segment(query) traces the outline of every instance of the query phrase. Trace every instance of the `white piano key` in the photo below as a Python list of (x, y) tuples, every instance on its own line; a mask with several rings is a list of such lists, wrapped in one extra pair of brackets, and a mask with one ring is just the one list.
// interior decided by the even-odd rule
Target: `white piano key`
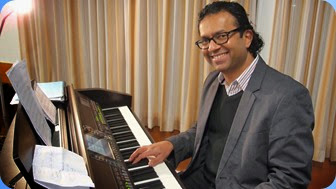
[(136, 167), (132, 168), (129, 168), (128, 171), (132, 171), (144, 168), (148, 168), (150, 166), (148, 165), (145, 165)]
[(142, 128), (139, 124), (135, 118), (132, 113), (127, 106), (121, 106), (123, 107), (119, 107), (119, 109), (125, 120), (129, 126), (132, 132), (135, 136), (141, 147), (142, 146), (148, 145), (152, 144), (145, 133), (142, 129)]
[(112, 134), (114, 135), (118, 135), (121, 134), (130, 133), (132, 131), (124, 131), (120, 132), (116, 132)]
[(127, 139), (129, 140), (125, 140), (117, 142), (115, 143), (120, 144), (131, 142), (136, 141), (136, 139)]
[(151, 182), (158, 180), (160, 180), (160, 179), (156, 177), (156, 178), (149, 179), (136, 182), (134, 182), (135, 187), (137, 185), (138, 185)]
[(121, 125), (119, 126), (115, 126), (112, 128), (110, 129), (116, 129), (128, 127), (128, 125)]
[(123, 151), (133, 149), (139, 148), (141, 146), (131, 146), (133, 147), (121, 148), (118, 150)]

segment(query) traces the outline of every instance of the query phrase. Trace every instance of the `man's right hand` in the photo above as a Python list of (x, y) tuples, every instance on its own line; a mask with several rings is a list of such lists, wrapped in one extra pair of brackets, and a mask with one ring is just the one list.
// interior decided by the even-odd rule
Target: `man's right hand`
[(153, 167), (158, 164), (164, 161), (169, 155), (172, 151), (173, 149), (173, 145), (171, 142), (167, 141), (162, 141), (147, 146), (143, 146), (139, 148), (135, 151), (133, 153), (130, 157), (129, 160), (134, 164), (138, 162), (142, 159), (144, 158), (148, 158), (149, 162), (149, 166), (151, 166)]

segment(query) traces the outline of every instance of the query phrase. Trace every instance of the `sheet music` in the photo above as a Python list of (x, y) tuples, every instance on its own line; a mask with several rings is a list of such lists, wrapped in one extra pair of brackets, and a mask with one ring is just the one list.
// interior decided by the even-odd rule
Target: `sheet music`
[(36, 145), (35, 148), (33, 162), (33, 173), (35, 182), (36, 182), (48, 188), (59, 188), (70, 187), (83, 188), (94, 187), (94, 184), (91, 179), (88, 175), (85, 164), (84, 159), (79, 155), (59, 147), (46, 146)]
[(56, 107), (54, 105), (45, 94), (38, 85), (36, 85), (35, 92), (36, 96), (39, 101), (43, 111), (45, 114), (48, 120), (52, 122), (55, 126), (56, 124)]
[(35, 129), (37, 133), (46, 145), (51, 145), (51, 130), (46, 120), (42, 109), (40, 105), (32, 88), (25, 61), (21, 61), (14, 64), (6, 73), (9, 79), (19, 98), (22, 105), (26, 111), (29, 117), (31, 122)]

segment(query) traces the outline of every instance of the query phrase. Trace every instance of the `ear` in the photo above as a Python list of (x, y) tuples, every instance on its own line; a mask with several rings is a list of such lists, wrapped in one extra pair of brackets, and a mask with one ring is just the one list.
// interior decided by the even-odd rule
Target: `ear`
[(245, 31), (243, 35), (244, 35), (245, 43), (246, 48), (249, 48), (252, 42), (253, 38), (253, 31), (249, 29)]

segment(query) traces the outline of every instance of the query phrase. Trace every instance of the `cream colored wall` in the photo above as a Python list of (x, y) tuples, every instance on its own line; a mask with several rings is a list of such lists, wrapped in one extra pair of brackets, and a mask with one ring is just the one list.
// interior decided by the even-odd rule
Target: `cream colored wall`
[(270, 46), (272, 38), (272, 29), (274, 17), (275, 7), (275, 0), (259, 0), (258, 3), (257, 7), (256, 26), (256, 31), (258, 31), (264, 40), (265, 44), (263, 49), (260, 54), (266, 62), (267, 63), (269, 62), (270, 48)]
[[(19, 39), (18, 31), (17, 26), (17, 19), (15, 14), (11, 14), (6, 20), (3, 30), (0, 37), (0, 61), (3, 62), (15, 63), (17, 60), (21, 60), (20, 52)], [(0, 16), (0, 23), (2, 20), (4, 15), (2, 13)]]

